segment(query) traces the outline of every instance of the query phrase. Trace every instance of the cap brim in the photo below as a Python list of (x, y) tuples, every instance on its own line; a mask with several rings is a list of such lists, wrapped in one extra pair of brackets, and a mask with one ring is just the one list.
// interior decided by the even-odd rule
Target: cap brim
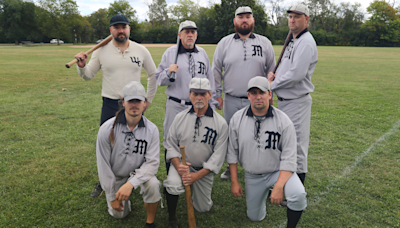
[(125, 102), (135, 99), (143, 101), (145, 101), (145, 97), (138, 95), (132, 95), (124, 97), (124, 100)]
[(301, 15), (307, 15), (305, 13), (295, 10), (288, 10), (287, 13), (295, 13)]
[(116, 21), (118, 22), (114, 22), (109, 25), (111, 26), (117, 24), (125, 24), (129, 25), (129, 23), (125, 21)]
[(239, 12), (241, 13), (237, 13), (236, 15), (247, 14), (248, 13), (252, 14), (252, 12)]
[(190, 89), (191, 92), (200, 93), (205, 93), (210, 92), (210, 90), (200, 89)]
[(253, 86), (249, 88), (248, 88), (247, 92), (248, 92), (253, 88), (257, 88), (263, 91), (263, 92), (268, 91), (268, 89), (261, 86)]

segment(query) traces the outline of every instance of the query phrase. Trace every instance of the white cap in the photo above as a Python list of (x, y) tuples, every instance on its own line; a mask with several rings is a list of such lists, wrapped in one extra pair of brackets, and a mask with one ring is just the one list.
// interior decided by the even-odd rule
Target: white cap
[(240, 15), (238, 14), (251, 13), (252, 15), (252, 9), (248, 6), (240, 6), (242, 7), (238, 7), (235, 12), (235, 16)]
[(192, 78), (190, 82), (189, 87), (190, 91), (198, 93), (205, 93), (211, 91), (210, 81), (206, 78)]
[(298, 4), (298, 5), (293, 6), (286, 12), (289, 13), (304, 14), (305, 16), (309, 16), (309, 10), (306, 6), (302, 4)]
[(183, 29), (197, 29), (197, 27), (195, 23), (195, 22), (187, 20), (185, 21), (181, 23), (180, 23), (178, 31), (179, 34)]
[(146, 94), (145, 89), (142, 84), (136, 81), (130, 81), (123, 89), (123, 94), (125, 103), (126, 102), (133, 99), (137, 99), (143, 101), (145, 101), (145, 98)]
[(271, 91), (270, 84), (267, 78), (263, 76), (255, 76), (257, 77), (253, 77), (248, 83), (248, 91), (252, 88), (258, 88), (264, 92), (267, 91)]

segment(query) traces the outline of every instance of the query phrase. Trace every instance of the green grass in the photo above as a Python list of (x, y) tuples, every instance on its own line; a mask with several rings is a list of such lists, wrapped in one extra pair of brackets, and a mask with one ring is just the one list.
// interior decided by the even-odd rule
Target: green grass
[[(101, 103), (101, 72), (92, 81), (84, 81), (79, 77), (75, 68), (66, 69), (64, 65), (79, 51), (89, 49), (84, 47), (74, 48), (63, 46), (24, 47), (0, 46), (0, 223), (0, 227), (141, 227), (145, 224), (145, 210), (138, 190), (132, 194), (133, 211), (126, 219), (118, 220), (108, 216), (105, 195), (92, 200), (89, 195), (98, 179), (96, 166), (95, 143), (99, 123)], [(399, 97), (400, 73), (400, 48), (329, 47), (319, 47), (319, 61), (312, 80), (316, 88), (313, 96), (309, 166), (306, 182), (309, 205), (302, 217), (299, 227), (400, 227), (400, 218), (398, 207), (400, 200), (399, 184), (400, 180), (400, 101)], [(265, 220), (256, 223), (249, 221), (246, 215), (245, 198), (234, 198), (230, 192), (230, 181), (222, 181), (216, 175), (213, 193), (214, 206), (209, 213), (195, 213), (197, 227), (278, 227), (286, 221), (286, 209), (266, 203), (268, 214)], [(161, 137), (165, 103), (165, 87), (159, 87), (155, 99), (145, 115), (159, 127)], [(187, 227), (186, 203), (182, 194), (178, 208), (178, 217), (183, 227)], [(165, 227), (168, 216), (167, 208), (159, 208), (155, 219), (159, 227)], [(157, 66), (166, 48), (150, 47), (154, 60)], [(163, 181), (166, 177), (162, 154), (162, 160), (157, 177)], [(211, 60), (216, 46), (204, 46)], [(282, 46), (275, 46), (275, 52), (278, 57)], [(243, 181), (243, 171), (238, 176)], [(142, 83), (148, 82), (144, 76)]]

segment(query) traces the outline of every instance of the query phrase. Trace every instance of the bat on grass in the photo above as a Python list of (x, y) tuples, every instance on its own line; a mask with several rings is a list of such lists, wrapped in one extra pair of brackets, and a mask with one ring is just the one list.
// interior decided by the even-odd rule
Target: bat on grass
[[(191, 194), (191, 190), (190, 186), (185, 186), (185, 190), (187, 206), (188, 216), (189, 227), (192, 228), (196, 228), (196, 227), (193, 204)], [(185, 165), (186, 165), (185, 148), (185, 146), (181, 144), (180, 149), (182, 157), (182, 164)]]
[[(180, 39), (178, 34), (177, 39), (177, 47), (176, 54), (174, 62), (175, 65), (177, 62), (179, 51), (179, 49)], [(170, 77), (169, 80), (170, 82), (174, 82), (175, 80), (175, 72), (172, 72)]]
[[(84, 53), (88, 55), (90, 54), (97, 49), (105, 45), (110, 42), (113, 38), (112, 35), (110, 35), (101, 42), (86, 52)], [(69, 68), (74, 64), (78, 62), (78, 59), (75, 59), (70, 62), (65, 64), (66, 67)]]

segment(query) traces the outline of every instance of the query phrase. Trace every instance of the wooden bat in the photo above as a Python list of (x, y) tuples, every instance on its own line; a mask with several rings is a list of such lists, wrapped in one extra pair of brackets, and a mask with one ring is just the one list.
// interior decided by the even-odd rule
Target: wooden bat
[[(113, 38), (112, 35), (110, 35), (101, 42), (86, 52), (84, 53), (88, 55), (90, 54), (97, 49), (105, 45), (110, 42)], [(69, 68), (74, 64), (78, 62), (78, 59), (75, 59), (70, 62), (65, 64), (66, 67)]]
[[(193, 204), (191, 194), (191, 190), (190, 186), (185, 186), (185, 190), (187, 206), (188, 216), (189, 227), (192, 228), (196, 228), (196, 227)], [(185, 165), (186, 165), (185, 148), (185, 146), (181, 144), (180, 149), (182, 157), (182, 164)]]
[(273, 73), (276, 73), (276, 71), (280, 63), (286, 48), (288, 44), (292, 38), (292, 33), (290, 30), (289, 32), (286, 39), (282, 50), (280, 56), (274, 69)]
[[(177, 47), (176, 54), (174, 62), (175, 65), (177, 62), (178, 57), (179, 53), (179, 49), (180, 39), (178, 34), (177, 37)], [(170, 82), (174, 82), (175, 80), (175, 72), (172, 72), (170, 77), (169, 80)]]

